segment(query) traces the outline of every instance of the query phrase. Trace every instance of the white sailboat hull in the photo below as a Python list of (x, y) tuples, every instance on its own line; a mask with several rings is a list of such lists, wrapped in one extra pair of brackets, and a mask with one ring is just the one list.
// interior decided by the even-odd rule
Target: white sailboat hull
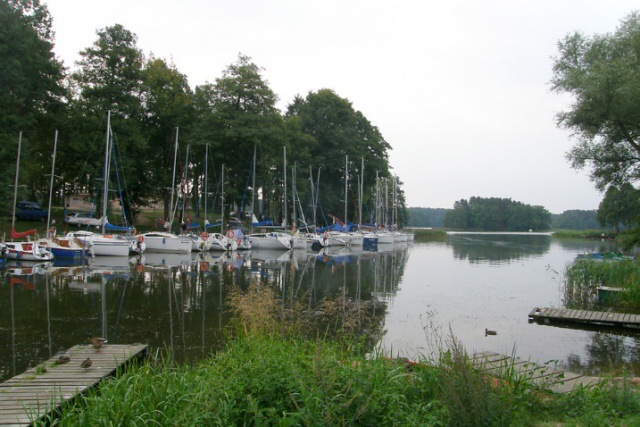
[(145, 251), (146, 252), (187, 253), (192, 252), (192, 239), (188, 236), (177, 236), (170, 233), (162, 233), (158, 232), (156, 233), (148, 233), (142, 234), (146, 246)]

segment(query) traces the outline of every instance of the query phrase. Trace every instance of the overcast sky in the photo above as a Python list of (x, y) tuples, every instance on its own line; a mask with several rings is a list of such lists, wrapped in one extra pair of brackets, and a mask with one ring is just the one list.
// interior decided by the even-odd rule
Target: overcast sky
[(587, 171), (572, 170), (564, 155), (574, 143), (568, 131), (556, 128), (555, 114), (569, 106), (572, 98), (549, 92), (553, 56), (557, 54), (557, 42), (570, 32), (579, 31), (587, 35), (613, 32), (625, 16), (640, 6), (637, 1), (617, 0), (470, 0), (462, 1), (400, 0), (388, 1), (366, 0), (179, 0), (45, 0), (53, 17), (57, 55), (70, 68), (79, 58), (79, 52), (96, 42), (96, 30), (119, 23), (138, 35), (138, 48), (174, 63), (179, 71), (187, 76), (191, 87), (213, 81), (243, 53), (264, 69), (263, 77), (280, 99), (279, 106), (283, 111), (295, 96), (328, 87), (347, 100), (377, 127), (392, 147), (390, 163), (404, 185), (408, 206), (453, 208), (454, 201), (474, 196), (511, 198), (528, 204), (544, 206), (554, 214), (570, 209), (597, 209), (602, 197), (589, 180)]

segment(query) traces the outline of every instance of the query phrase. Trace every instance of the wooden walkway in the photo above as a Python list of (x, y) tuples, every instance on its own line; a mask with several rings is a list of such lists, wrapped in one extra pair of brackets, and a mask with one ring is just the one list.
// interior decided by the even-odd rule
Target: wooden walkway
[[(115, 345), (107, 344), (97, 350), (90, 345), (76, 345), (66, 352), (71, 357), (68, 363), (58, 365), (54, 363), (57, 357), (52, 358), (38, 367), (31, 369), (0, 384), (0, 426), (23, 426), (45, 416), (65, 403), (72, 400), (80, 394), (95, 386), (103, 379), (108, 376), (114, 375), (118, 368), (135, 359), (140, 359), (146, 356), (147, 345)], [(89, 356), (93, 362), (89, 368), (83, 368), (79, 365)], [(42, 367), (46, 368), (46, 372), (42, 372)]]
[(618, 313), (599, 311), (575, 310), (563, 308), (534, 308), (529, 314), (529, 318), (538, 321), (553, 321), (582, 323), (596, 325), (602, 325), (617, 326), (627, 328), (640, 328), (640, 315), (624, 313)]
[(547, 389), (557, 393), (567, 393), (573, 390), (577, 386), (591, 386), (600, 383), (603, 379), (596, 377), (589, 377), (542, 365), (540, 365), (517, 358), (512, 357), (491, 352), (481, 352), (473, 355), (471, 360), (474, 366), (484, 373), (500, 378), (505, 377), (517, 379), (524, 379), (541, 388)]

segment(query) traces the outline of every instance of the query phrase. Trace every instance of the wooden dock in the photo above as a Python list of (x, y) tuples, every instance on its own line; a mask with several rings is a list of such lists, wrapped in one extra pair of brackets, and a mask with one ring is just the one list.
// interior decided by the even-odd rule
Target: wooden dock
[(640, 328), (640, 315), (624, 313), (618, 313), (602, 311), (575, 310), (563, 308), (534, 308), (529, 314), (529, 318), (536, 321), (551, 321), (581, 323), (595, 325), (617, 326), (627, 328)]
[(557, 393), (568, 393), (578, 386), (591, 386), (602, 382), (602, 379), (597, 377), (591, 377), (569, 372), (559, 369), (537, 364), (516, 358), (491, 352), (481, 352), (473, 355), (471, 360), (473, 365), (481, 371), (485, 373), (498, 378), (505, 377), (526, 380), (541, 388), (550, 390)]
[[(134, 360), (145, 358), (148, 345), (116, 345), (106, 344), (100, 349), (95, 349), (90, 345), (77, 345), (68, 350), (66, 354), (70, 356), (70, 361), (64, 364), (55, 364), (57, 357), (52, 358), (35, 368), (31, 369), (0, 384), (0, 426), (25, 426), (57, 409), (63, 404), (72, 400), (96, 385), (105, 378), (115, 374), (117, 369)], [(87, 357), (91, 358), (92, 362), (91, 367), (84, 369), (80, 365)]]

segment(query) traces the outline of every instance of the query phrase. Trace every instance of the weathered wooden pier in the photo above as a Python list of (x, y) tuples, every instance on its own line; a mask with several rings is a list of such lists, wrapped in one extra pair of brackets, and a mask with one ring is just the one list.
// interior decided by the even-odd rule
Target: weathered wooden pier
[(575, 310), (563, 308), (540, 308), (536, 307), (530, 312), (528, 317), (534, 321), (543, 322), (548, 322), (552, 321), (578, 323), (597, 325), (614, 326), (626, 328), (640, 328), (640, 315), (624, 313), (620, 313), (601, 311)]
[[(67, 362), (62, 364), (56, 364), (57, 356), (50, 359), (37, 367), (31, 369), (0, 384), (0, 426), (25, 426), (47, 415), (65, 403), (71, 401), (81, 394), (98, 385), (104, 378), (114, 375), (118, 369), (133, 361), (146, 357), (148, 345), (114, 345), (108, 344), (97, 350), (92, 345), (77, 345), (68, 350), (65, 354), (71, 359)], [(81, 367), (81, 363), (89, 357), (93, 363), (87, 368)]]
[(550, 390), (557, 393), (567, 393), (579, 386), (590, 386), (603, 382), (602, 378), (586, 376), (543, 365), (539, 365), (531, 362), (509, 356), (491, 352), (481, 352), (473, 355), (471, 359), (473, 365), (482, 372), (497, 378), (506, 377), (526, 380), (541, 388)]

